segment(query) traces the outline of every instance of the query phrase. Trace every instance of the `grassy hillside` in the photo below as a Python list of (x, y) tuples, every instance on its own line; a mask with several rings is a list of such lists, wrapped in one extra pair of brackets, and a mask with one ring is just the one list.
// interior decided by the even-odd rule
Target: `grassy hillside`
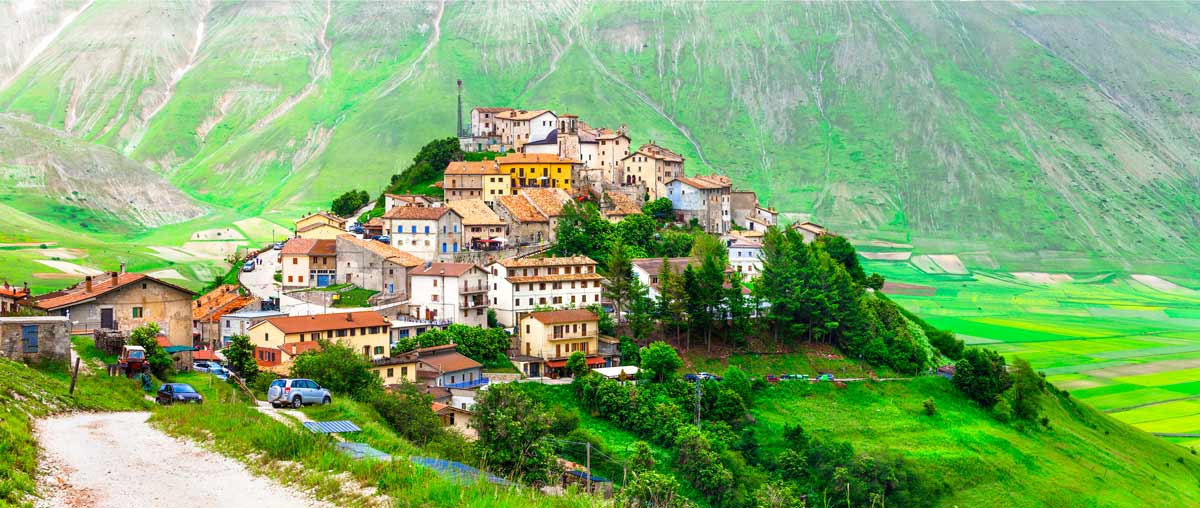
[[(843, 389), (828, 383), (783, 382), (755, 392), (752, 429), (760, 441), (760, 456), (772, 456), (782, 451), (785, 425), (800, 425), (811, 435), (848, 442), (860, 453), (892, 453), (909, 460), (920, 475), (941, 486), (942, 493), (935, 506), (1010, 507), (1064, 506), (1069, 507), (1182, 506), (1200, 502), (1195, 486), (1200, 479), (1200, 462), (1189, 451), (1153, 437), (1066, 398), (1048, 397), (1042, 408), (1051, 421), (1049, 429), (1018, 430), (995, 419), (959, 394), (946, 379), (933, 377), (904, 382), (850, 383)], [(582, 411), (570, 386), (530, 385), (526, 388), (545, 400), (579, 413), (581, 429), (595, 440), (604, 454), (597, 460), (599, 473), (619, 479), (622, 462), (629, 459), (636, 435)], [(669, 451), (652, 445), (659, 471), (673, 475), (674, 458)], [(923, 414), (922, 400), (933, 398), (938, 411), (933, 417)]]
[(1075, 258), (1088, 269), (1132, 269), (1196, 260), (1198, 251), (1189, 235), (1199, 222), (1200, 150), (1196, 144), (1196, 50), (1200, 12), (1189, 4), (798, 4), (745, 3), (531, 4), (289, 2), (285, 4), (199, 1), (141, 9), (119, 2), (69, 2), (6, 11), (0, 46), (15, 48), (0, 64), (0, 110), (116, 150), (164, 176), (185, 193), (211, 206), (278, 220), (320, 205), (350, 187), (378, 191), (429, 137), (454, 133), (454, 80), (465, 79), (465, 103), (549, 108), (579, 114), (595, 125), (629, 124), (635, 143), (656, 140), (685, 154), (690, 173), (725, 172), (784, 212), (811, 217), (855, 237), (896, 240), (958, 252), (987, 252), (1000, 265), (1030, 267), (1047, 251)]

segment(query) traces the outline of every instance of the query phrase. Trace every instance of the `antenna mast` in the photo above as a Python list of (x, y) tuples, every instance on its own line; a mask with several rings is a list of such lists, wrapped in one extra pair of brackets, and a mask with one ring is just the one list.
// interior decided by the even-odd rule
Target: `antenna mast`
[(458, 78), (457, 83), (458, 90), (457, 107), (457, 127), (458, 137), (463, 137), (465, 133), (463, 129), (462, 110), (462, 80)]

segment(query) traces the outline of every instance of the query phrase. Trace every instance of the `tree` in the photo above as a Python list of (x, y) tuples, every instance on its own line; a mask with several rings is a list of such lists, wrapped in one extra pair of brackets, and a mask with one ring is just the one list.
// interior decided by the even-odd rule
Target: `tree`
[(747, 345), (747, 337), (751, 330), (754, 309), (750, 300), (744, 292), (745, 287), (743, 273), (736, 271), (729, 274), (729, 287), (724, 289), (724, 308), (729, 314), (729, 334), (735, 345), (741, 347)]
[(382, 383), (379, 377), (370, 370), (372, 365), (368, 359), (342, 343), (319, 339), (321, 350), (311, 350), (299, 355), (294, 359), (290, 372), (292, 377), (312, 379), (324, 387), (334, 392), (348, 395), (358, 400), (367, 401), (381, 389)]
[(711, 351), (711, 333), (714, 320), (722, 318), (725, 310), (724, 303), (726, 295), (723, 288), (725, 280), (725, 269), (727, 265), (727, 252), (722, 244), (718, 243), (716, 249), (708, 249), (700, 251), (700, 266), (696, 273), (697, 277), (698, 294), (694, 293), (689, 294), (690, 298), (698, 300), (697, 305), (702, 311), (700, 318), (705, 333), (706, 347)]
[(631, 297), (631, 281), (637, 280), (633, 273), (631, 260), (624, 245), (615, 241), (610, 249), (604, 274), (606, 278), (603, 290), (604, 296), (612, 301), (618, 323), (623, 321), (623, 311), (626, 303)]
[(661, 341), (655, 341), (641, 350), (640, 374), (642, 378), (658, 383), (674, 379), (677, 370), (683, 365), (675, 348)]
[(517, 382), (492, 385), (478, 396), (471, 425), (477, 431), (478, 437), (476, 444), (480, 459), (484, 467), (498, 471), (511, 477), (535, 485), (544, 485), (550, 481), (555, 452), (551, 443), (543, 438), (549, 433), (552, 425), (551, 417), (544, 407), (521, 389)]
[(652, 247), (654, 236), (658, 229), (658, 223), (652, 218), (643, 214), (630, 214), (616, 224), (616, 236), (620, 241), (626, 245), (639, 247), (648, 252)]
[(1005, 392), (1004, 396), (1011, 408), (1013, 417), (1019, 420), (1030, 422), (1036, 421), (1039, 417), (1041, 401), (1045, 385), (1045, 380), (1033, 370), (1029, 362), (1021, 358), (1015, 358), (1013, 362), (1012, 386)]
[(843, 266), (854, 281), (861, 284), (866, 280), (866, 276), (859, 262), (855, 249), (844, 237), (836, 235), (826, 235), (819, 238), (817, 242), (824, 250), (832, 258)]
[(633, 450), (629, 462), (629, 467), (635, 475), (649, 471), (653, 471), (656, 463), (650, 446), (644, 441), (636, 441), (633, 445)]
[(755, 508), (789, 508), (804, 505), (793, 488), (786, 483), (781, 481), (775, 481), (762, 484), (754, 493)]
[(702, 262), (706, 259), (713, 258), (716, 264), (723, 268), (728, 265), (728, 250), (725, 243), (716, 236), (705, 234), (695, 235), (690, 251), (689, 255)]
[(363, 190), (349, 190), (333, 200), (331, 204), (331, 211), (335, 214), (344, 217), (350, 217), (357, 210), (368, 203), (371, 200), (369, 194)]
[(392, 350), (394, 354), (412, 351), (416, 349), (455, 343), (457, 352), (479, 362), (502, 359), (511, 344), (511, 339), (502, 328), (483, 328), (464, 325), (455, 323), (450, 325), (444, 329), (432, 329), (415, 337), (411, 337), (400, 340)]
[(591, 203), (577, 204), (570, 202), (564, 206), (556, 228), (556, 241), (551, 250), (555, 255), (562, 256), (582, 255), (590, 257), (602, 266), (606, 266), (613, 226), (608, 220), (601, 216), (595, 205)]
[(620, 336), (620, 341), (618, 346), (622, 365), (640, 365), (640, 349), (633, 340), (626, 336)]
[(999, 395), (1009, 388), (1011, 383), (1003, 356), (993, 350), (985, 348), (969, 348), (964, 351), (963, 358), (957, 362), (952, 384), (969, 398), (988, 408), (996, 404)]
[(721, 384), (739, 395), (744, 403), (748, 406), (751, 404), (752, 394), (751, 382), (748, 375), (740, 368), (734, 366), (727, 369)]
[(633, 336), (639, 340), (644, 340), (648, 338), (654, 327), (654, 317), (656, 310), (654, 302), (648, 297), (648, 287), (635, 277), (630, 280), (629, 288), (630, 300), (627, 316), (628, 323)]
[(259, 374), (257, 363), (254, 357), (255, 347), (246, 335), (236, 335), (231, 337), (231, 345), (224, 350), (224, 354), (232, 371), (239, 375), (247, 384), (252, 384)]
[(708, 438), (693, 426), (685, 425), (679, 427), (675, 441), (676, 457), (676, 465), (693, 486), (711, 500), (718, 502), (733, 485), (733, 474), (720, 460)]
[(136, 328), (130, 332), (130, 343), (145, 348), (147, 362), (153, 375), (161, 380), (169, 380), (174, 373), (174, 365), (170, 354), (166, 352), (164, 348), (158, 345), (157, 340), (160, 330), (158, 324), (153, 322)]
[(571, 353), (566, 362), (565, 366), (566, 370), (573, 378), (577, 379), (581, 378), (589, 372), (586, 357), (582, 351), (576, 351)]
[(671, 221), (674, 209), (672, 202), (667, 198), (659, 198), (652, 201), (647, 201), (643, 206), (643, 214), (661, 222)]
[(611, 316), (599, 303), (588, 305), (587, 309), (597, 316), (598, 320), (597, 326), (599, 334), (611, 336), (615, 333), (615, 325)]
[(674, 325), (675, 331), (675, 341), (679, 341), (680, 326), (683, 322), (687, 309), (687, 293), (682, 276), (676, 274), (672, 271), (668, 260), (663, 257), (658, 274), (659, 285), (658, 312), (664, 324)]
[(417, 385), (405, 382), (386, 391), (377, 391), (370, 399), (370, 404), (389, 425), (402, 437), (420, 445), (427, 443), (442, 430), (440, 417), (432, 411), (432, 396), (422, 392)]
[(659, 238), (652, 252), (653, 255), (663, 257), (680, 257), (688, 255), (691, 251), (695, 237), (691, 233), (669, 229), (659, 232)]

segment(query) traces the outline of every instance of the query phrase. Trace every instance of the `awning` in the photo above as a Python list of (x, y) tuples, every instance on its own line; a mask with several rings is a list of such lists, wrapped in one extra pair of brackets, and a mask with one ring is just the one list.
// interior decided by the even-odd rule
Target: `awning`
[(179, 352), (190, 351), (197, 351), (197, 348), (190, 346), (168, 346), (163, 349), (169, 354), (174, 354)]
[[(597, 356), (586, 357), (586, 363), (590, 366), (603, 365), (606, 363), (605, 359)], [(563, 360), (549, 360), (545, 362), (548, 368), (565, 368), (567, 360)]]

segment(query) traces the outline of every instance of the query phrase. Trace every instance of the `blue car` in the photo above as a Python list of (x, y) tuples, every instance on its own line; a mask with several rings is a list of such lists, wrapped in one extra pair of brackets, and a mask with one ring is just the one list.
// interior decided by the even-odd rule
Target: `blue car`
[(390, 236), (388, 235), (380, 235), (382, 236), (377, 236), (374, 238), (375, 240), (386, 244), (390, 244)]

